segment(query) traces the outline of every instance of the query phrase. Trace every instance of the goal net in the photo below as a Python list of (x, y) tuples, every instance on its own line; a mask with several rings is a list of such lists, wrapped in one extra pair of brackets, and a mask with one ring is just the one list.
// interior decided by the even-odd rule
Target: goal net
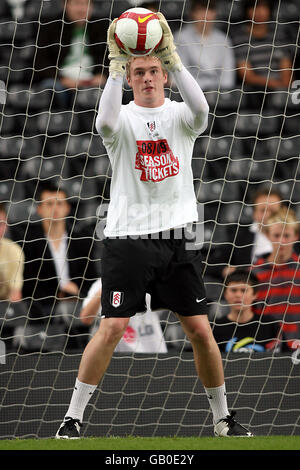
[[(106, 33), (110, 21), (127, 9), (142, 4), (137, 1), (109, 0), (93, 0), (93, 11), (77, 40), (59, 30), (57, 17), (63, 18), (64, 27), (69, 26), (62, 0), (8, 0), (0, 5), (0, 225), (7, 225), (4, 237), (17, 243), (24, 253), (24, 281), (21, 301), (7, 293), (7, 271), (17, 260), (9, 257), (0, 235), (0, 370), (1, 438), (53, 437), (68, 407), (83, 349), (94, 333), (99, 320), (86, 324), (80, 318), (83, 302), (92, 283), (101, 277), (101, 240), (99, 234), (104, 223), (109, 196), (111, 172), (106, 150), (95, 128), (96, 112), (108, 69)], [(202, 250), (210, 320), (213, 328), (225, 319), (230, 307), (223, 297), (226, 278), (221, 272), (228, 265), (251, 266), (252, 262), (233, 261), (235, 249), (239, 247), (239, 228), (249, 229), (253, 226), (254, 194), (261, 187), (280, 190), (282, 203), (300, 216), (299, 145), (300, 141), (299, 96), (299, 1), (291, 0), (274, 2), (270, 18), (247, 18), (243, 0), (217, 1), (215, 19), (208, 8), (204, 20), (197, 20), (189, 0), (161, 0), (147, 5), (163, 12), (172, 28), (182, 60), (203, 88), (210, 107), (208, 128), (196, 141), (192, 160), (195, 190), (199, 206), (204, 207), (204, 219), (198, 222), (204, 233)], [(207, 398), (196, 374), (191, 345), (183, 333), (176, 316), (170, 311), (160, 311), (153, 317), (142, 317), (127, 331), (121, 348), (115, 352), (108, 370), (87, 407), (84, 417), (83, 436), (137, 435), (146, 436), (212, 436), (212, 416)], [(227, 348), (222, 352), (229, 407), (238, 411), (239, 421), (256, 434), (299, 434), (299, 403), (300, 367), (296, 350), (284, 348), (260, 351), (245, 345), (238, 348)], [(41, 211), (41, 188), (49, 187), (49, 183), (56, 185), (67, 201), (65, 250), (68, 267), (67, 279), (78, 289), (74, 295), (64, 293), (59, 282), (63, 267), (55, 262), (47, 236), (41, 227), (50, 229), (46, 213)], [(65, 86), (71, 90), (66, 93), (61, 80), (66, 58), (75, 61), (79, 54), (88, 60), (80, 65), (91, 71), (94, 67), (104, 79), (95, 83), (88, 74), (81, 87)], [(180, 94), (170, 80), (166, 89), (166, 97), (180, 101)], [(134, 349), (137, 334), (141, 344), (147, 344), (147, 336), (155, 336), (150, 350)], [(300, 328), (296, 302), (292, 324), (295, 332)], [(18, 291), (16, 279), (22, 269), (22, 259), (19, 255), (13, 295)], [(124, 104), (133, 99), (129, 87), (124, 83)], [(47, 25), (54, 35), (47, 43), (42, 33)], [(297, 288), (297, 266), (291, 274), (290, 283)], [(243, 240), (243, 248), (253, 249), (254, 241)], [(73, 57), (66, 56), (71, 44), (75, 45), (72, 50)], [(88, 62), (99, 52), (97, 64)], [(262, 340), (254, 337), (258, 346)]]

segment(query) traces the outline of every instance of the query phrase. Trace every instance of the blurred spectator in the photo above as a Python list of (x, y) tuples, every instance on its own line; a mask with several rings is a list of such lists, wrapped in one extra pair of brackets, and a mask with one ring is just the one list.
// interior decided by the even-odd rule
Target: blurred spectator
[(247, 225), (240, 223), (233, 225), (228, 225), (227, 232), (227, 240), (223, 243), (217, 246), (214, 252), (209, 256), (207, 268), (205, 274), (220, 281), (234, 271), (237, 266), (247, 268), (256, 262), (258, 258), (265, 257), (271, 253), (272, 249), (272, 245), (268, 237), (264, 234), (263, 229), (265, 222), (271, 214), (276, 213), (281, 207), (282, 196), (279, 191), (270, 188), (266, 186), (261, 186), (255, 193), (253, 197), (253, 223)]
[[(24, 255), (21, 248), (11, 240), (5, 237), (7, 226), (7, 216), (5, 207), (3, 203), (0, 203), (0, 271), (7, 289), (8, 289), (8, 294), (7, 298), (12, 301), (18, 301), (22, 299), (23, 274), (24, 268)], [(2, 291), (6, 287), (2, 286)]]
[(89, 288), (94, 279), (98, 277), (93, 256), (93, 241), (90, 235), (83, 231), (75, 233), (67, 220), (71, 208), (65, 191), (46, 181), (39, 186), (37, 212), (41, 220), (29, 223), (14, 231), (14, 238), (24, 246), (25, 260), (23, 296), (32, 304), (37, 303), (36, 311), (41, 310), (45, 317), (55, 313), (55, 303), (64, 300), (72, 300), (76, 301), (87, 294)]
[(7, 17), (20, 20), (25, 16), (26, 6), (28, 5), (29, 1), (30, 0), (2, 0), (4, 4), (4, 16)]
[(246, 0), (244, 16), (247, 21), (242, 23), (241, 29), (231, 36), (235, 47), (235, 53), (237, 61), (238, 75), (242, 83), (245, 90), (252, 91), (250, 101), (252, 107), (260, 107), (265, 97), (264, 91), (284, 90), (288, 89), (290, 84), (292, 73), (292, 65), (288, 43), (285, 39), (284, 31), (280, 27), (276, 21), (272, 21), (272, 8), (276, 2), (271, 2), (268, 0)]
[(151, 0), (147, 0), (138, 5), (139, 8), (145, 8), (154, 12), (158, 12), (160, 9), (160, 3), (159, 1)]
[(265, 224), (265, 232), (267, 236), (272, 244), (272, 252), (266, 259), (260, 258), (252, 271), (258, 279), (259, 285), (257, 296), (257, 304), (254, 311), (269, 318), (269, 314), (275, 317), (278, 321), (282, 321), (282, 330), (288, 347), (291, 347), (294, 340), (300, 338), (300, 280), (299, 257), (294, 251), (294, 243), (298, 240), (299, 234), (299, 223), (293, 211), (283, 208), (278, 213), (274, 214), (268, 218)]
[(263, 352), (267, 350), (271, 350), (275, 348), (279, 351), (279, 324), (271, 317), (266, 318), (254, 313), (252, 309), (252, 306), (256, 298), (257, 286), (257, 280), (250, 272), (243, 270), (237, 270), (228, 276), (225, 282), (225, 286), (224, 297), (230, 308), (229, 314), (222, 318), (216, 320), (213, 329), (213, 333), (220, 349), (223, 352), (247, 352), (252, 351)]
[(70, 105), (70, 95), (67, 99), (65, 91), (75, 92), (77, 88), (95, 87), (103, 86), (106, 80), (105, 66), (106, 62), (106, 33), (108, 25), (108, 20), (92, 17), (93, 7), (92, 0), (62, 0), (65, 9), (62, 17), (48, 18), (46, 23), (40, 23), (37, 33), (37, 52), (34, 65), (34, 82), (41, 82), (43, 87), (57, 90), (56, 97), (60, 105)]
[(227, 89), (232, 89), (235, 84), (235, 60), (230, 39), (221, 31), (215, 27), (216, 13), (216, 0), (191, 0), (190, 15), (192, 22), (184, 26), (174, 35), (177, 48), (183, 63), (197, 80), (203, 90), (207, 91)]
[[(143, 314), (139, 313), (131, 317), (127, 328), (121, 340), (114, 351), (119, 352), (127, 352), (131, 351), (137, 353), (152, 353), (156, 352), (163, 353), (167, 352), (166, 344), (163, 336), (158, 314), (150, 310), (150, 297), (148, 293), (146, 296), (147, 311)], [(86, 299), (84, 300), (80, 314), (81, 321), (86, 325), (92, 325), (97, 317), (100, 319), (101, 311), (101, 289), (102, 287), (101, 278), (94, 282), (89, 291)], [(98, 321), (97, 327), (100, 325)]]

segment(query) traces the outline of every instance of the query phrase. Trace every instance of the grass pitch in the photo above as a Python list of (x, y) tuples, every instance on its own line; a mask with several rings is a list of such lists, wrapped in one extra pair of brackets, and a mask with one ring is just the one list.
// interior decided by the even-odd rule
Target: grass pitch
[(84, 438), (76, 440), (36, 439), (28, 439), (0, 440), (0, 450), (73, 450), (108, 450), (112, 451), (129, 450), (139, 451), (142, 450), (152, 450), (156, 451), (163, 450), (242, 450), (300, 450), (300, 436), (257, 436), (253, 438), (221, 438), (207, 437), (199, 438), (195, 437), (189, 438), (168, 437), (144, 438), (131, 436), (123, 438), (118, 437), (102, 438)]

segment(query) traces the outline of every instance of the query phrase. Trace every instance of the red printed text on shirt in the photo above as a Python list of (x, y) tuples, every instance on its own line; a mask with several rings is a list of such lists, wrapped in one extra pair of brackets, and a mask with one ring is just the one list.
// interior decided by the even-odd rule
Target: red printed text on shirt
[(175, 157), (166, 139), (154, 141), (136, 141), (138, 149), (136, 154), (135, 169), (141, 170), (141, 181), (148, 181), (159, 182), (169, 177), (176, 176), (179, 172), (179, 162), (178, 157)]

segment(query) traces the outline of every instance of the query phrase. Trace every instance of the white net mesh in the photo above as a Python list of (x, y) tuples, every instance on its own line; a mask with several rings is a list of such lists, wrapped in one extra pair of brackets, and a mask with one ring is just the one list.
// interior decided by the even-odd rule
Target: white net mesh
[[(102, 216), (109, 200), (110, 166), (106, 151), (94, 127), (97, 105), (107, 74), (106, 30), (110, 20), (139, 2), (93, 0), (93, 13), (77, 42), (97, 62), (81, 64), (87, 74), (81, 87), (70, 86), (66, 94), (60, 80), (71, 36), (62, 34), (61, 23), (67, 30), (68, 22), (59, 0), (11, 0), (0, 4), (0, 201), (5, 205), (8, 225), (5, 237), (16, 241), (25, 252), (23, 302), (13, 302), (3, 295), (0, 304), (0, 401), (2, 408), (0, 437), (52, 437), (68, 406), (81, 354), (94, 330), (80, 321), (79, 314), (89, 287), (101, 274), (101, 243), (95, 233), (97, 214)], [(198, 200), (205, 208), (203, 257), (205, 261), (204, 273), (212, 326), (224, 319), (229, 307), (223, 298), (225, 277), (221, 271), (228, 265), (250, 267), (254, 258), (243, 258), (245, 251), (252, 252), (254, 245), (253, 239), (240, 239), (239, 228), (249, 229), (253, 222), (253, 195), (260, 186), (280, 190), (283, 203), (300, 215), (299, 156), (300, 127), (299, 110), (299, 0), (273, 2), (272, 16), (266, 20), (267, 32), (253, 30), (260, 21), (246, 19), (242, 1), (228, 0), (218, 3), (216, 21), (208, 21), (218, 33), (212, 42), (201, 27), (193, 39), (190, 34), (194, 27), (203, 23), (190, 15), (190, 1), (164, 1), (154, 2), (169, 21), (184, 63), (204, 89), (210, 108), (208, 129), (196, 141), (193, 160), (195, 189)], [(110, 367), (86, 411), (84, 435), (211, 435), (211, 417), (206, 396), (196, 375), (190, 346), (172, 312), (160, 312), (159, 317), (168, 353), (115, 353)], [(227, 351), (223, 354), (229, 405), (238, 410), (240, 419), (258, 434), (299, 434), (297, 397), (300, 379), (297, 355), (291, 361), (292, 351)], [(38, 203), (41, 185), (50, 182), (67, 192), (68, 203), (66, 247), (70, 278), (79, 290), (75, 300), (61, 298), (61, 288), (50, 250), (39, 227)], [(294, 261), (290, 282), (294, 289), (287, 302), (295, 305), (294, 327), (299, 330), (298, 262)], [(0, 282), (4, 285), (7, 260), (0, 250)], [(179, 93), (170, 83), (165, 95), (180, 101)], [(130, 91), (125, 85), (124, 104), (133, 98)], [(103, 78), (98, 83), (89, 81), (91, 72)], [(60, 23), (54, 16), (64, 17)]]

